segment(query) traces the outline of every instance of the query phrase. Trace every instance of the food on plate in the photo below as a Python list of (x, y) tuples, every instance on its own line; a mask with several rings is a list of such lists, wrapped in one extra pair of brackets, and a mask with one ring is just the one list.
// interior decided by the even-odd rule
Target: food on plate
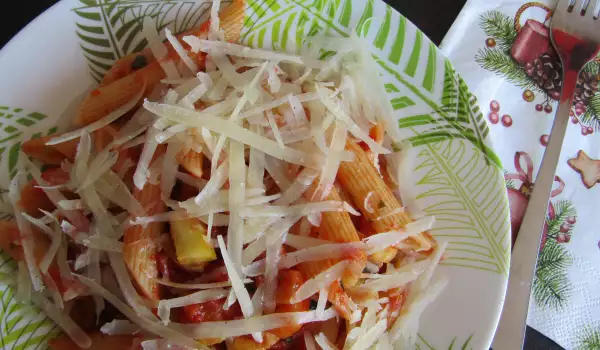
[(374, 61), (359, 36), (343, 38), (318, 35), (306, 39), (300, 54), (252, 48), (238, 44), (243, 18), (244, 1), (235, 0), (219, 14), (220, 1), (214, 0), (210, 19), (198, 28), (176, 35), (166, 30), (164, 43), (150, 22), (145, 22), (143, 31), (149, 43), (147, 50), (121, 58), (83, 101), (68, 132), (23, 142), (20, 170), (13, 179), (7, 196), (14, 209), (14, 220), (0, 221), (0, 247), (18, 262), (18, 294), (37, 305), (62, 328), (64, 334), (48, 342), (52, 349), (281, 349), (304, 348), (382, 349), (414, 343), (422, 312), (445, 286), (445, 280), (433, 275), (446, 247), (428, 233), (435, 221), (429, 216), (412, 217), (399, 196), (410, 183), (405, 156), (407, 149), (393, 124), (392, 111)]

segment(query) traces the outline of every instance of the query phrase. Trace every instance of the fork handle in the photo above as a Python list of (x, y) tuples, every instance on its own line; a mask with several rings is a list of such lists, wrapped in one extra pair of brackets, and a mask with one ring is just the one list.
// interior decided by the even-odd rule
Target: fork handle
[[(535, 182), (532, 194), (515, 244), (512, 253), (509, 278), (504, 306), (492, 347), (495, 350), (513, 350), (522, 349), (530, 296), (543, 228), (545, 222), (549, 199), (562, 146), (569, 120), (569, 116), (574, 96), (570, 96), (562, 96), (553, 124), (548, 143)], [(563, 91), (574, 91), (576, 81), (569, 82), (565, 81), (563, 85)], [(569, 90), (565, 83), (569, 83), (574, 86)]]

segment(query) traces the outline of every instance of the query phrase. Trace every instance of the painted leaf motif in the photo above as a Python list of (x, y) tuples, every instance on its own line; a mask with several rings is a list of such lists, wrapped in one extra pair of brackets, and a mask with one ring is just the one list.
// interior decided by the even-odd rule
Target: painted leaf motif
[[(33, 138), (51, 134), (56, 132), (57, 128), (51, 128), (43, 132), (30, 133), (36, 129), (35, 125), (49, 118), (46, 115), (38, 112), (27, 112), (20, 108), (13, 108), (6, 106), (0, 106), (0, 130), (2, 130), (2, 137), (0, 137), (0, 163), (4, 169), (9, 170), (3, 174), (8, 174), (8, 178), (12, 178), (16, 173), (20, 144), (20, 140), (24, 137), (26, 132), (28, 138)], [(8, 183), (7, 179), (3, 179), (2, 186), (6, 188)]]
[(22, 303), (15, 297), (15, 287), (16, 281), (14, 277), (16, 273), (16, 264), (2, 252), (0, 250), (0, 348), (5, 349), (28, 349), (39, 348), (42, 344), (45, 348), (45, 342), (58, 333), (58, 327), (46, 316), (36, 308)]
[[(472, 333), (465, 341), (461, 341), (455, 337), (452, 340), (448, 348), (444, 347), (440, 349), (455, 350), (469, 350), (473, 348), (470, 344), (473, 337)], [(420, 334), (418, 334), (418, 338), (415, 347), (418, 350), (435, 350), (439, 348), (433, 346)]]
[(419, 193), (417, 197), (425, 212), (436, 217), (436, 226), (432, 234), (449, 242), (444, 265), (470, 267), (502, 274), (508, 274), (509, 249), (507, 232), (510, 227), (507, 202), (495, 195), (504, 189), (504, 181), (502, 175), (495, 166), (487, 163), (484, 155), (471, 143), (455, 137), (455, 139), (426, 144), (417, 150), (415, 174)]
[[(148, 44), (142, 33), (143, 22), (145, 17), (151, 17), (156, 28), (161, 33), (167, 27), (175, 33), (198, 26), (205, 17), (205, 13), (210, 7), (209, 3), (190, 0), (175, 0), (169, 1), (153, 0), (147, 1), (125, 0), (118, 1), (112, 0), (79, 0), (81, 6), (73, 9), (76, 16), (77, 33), (83, 53), (88, 63), (90, 74), (96, 81), (100, 81), (116, 60), (131, 53), (140, 51)], [(230, 3), (223, 1), (224, 5)]]

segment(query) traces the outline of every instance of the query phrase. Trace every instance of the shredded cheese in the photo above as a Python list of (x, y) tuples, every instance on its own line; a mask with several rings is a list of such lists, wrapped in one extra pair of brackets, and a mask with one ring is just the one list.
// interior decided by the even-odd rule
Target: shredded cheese
[[(79, 139), (74, 159), (60, 163), (67, 176), (62, 183), (49, 185), (36, 165), (24, 156), (21, 162), (57, 209), (38, 219), (21, 211), (19, 194), (24, 180), (21, 171), (12, 182), (8, 196), (15, 213), (25, 260), (18, 265), (19, 296), (35, 299), (80, 347), (89, 346), (90, 338), (67, 317), (73, 297), (92, 295), (97, 316), (102, 312), (106, 299), (131, 321), (115, 320), (102, 326), (104, 334), (143, 335), (140, 346), (145, 349), (178, 348), (205, 348), (198, 340), (223, 339), (230, 347), (237, 341), (232, 338), (249, 335), (258, 343), (263, 343), (263, 332), (283, 327), (319, 322), (319, 329), (302, 331), (307, 349), (336, 349), (340, 323), (335, 308), (326, 309), (329, 299), (340, 298), (332, 288), (351, 273), (359, 279), (354, 286), (345, 285), (344, 312), (347, 334), (343, 342), (345, 350), (409, 347), (416, 339), (420, 317), (447, 283), (434, 274), (448, 244), (427, 239), (411, 240), (410, 252), (405, 241), (432, 230), (435, 218), (414, 210), (409, 188), (407, 211), (419, 220), (351, 243), (325, 239), (332, 211), (360, 215), (348, 202), (326, 200), (336, 182), (341, 162), (354, 162), (357, 156), (345, 148), (350, 141), (364, 143), (370, 150), (370, 161), (379, 172), (379, 155), (386, 157), (387, 171), (395, 182), (410, 187), (406, 152), (390, 152), (390, 148), (403, 142), (394, 123), (393, 110), (379, 77), (377, 65), (356, 33), (345, 39), (319, 35), (308, 38), (299, 55), (252, 48), (225, 42), (219, 16), (221, 0), (212, 0), (207, 34), (183, 37), (184, 44), (167, 29), (164, 43), (156, 29), (155, 18), (145, 16), (142, 29), (150, 50), (167, 76), (147, 96), (145, 84), (127, 103), (92, 124), (51, 139), (48, 146)], [(139, 295), (124, 260), (129, 234), (153, 223), (175, 222), (194, 217), (207, 225), (206, 247), (210, 252), (195, 269), (210, 261), (210, 270), (183, 280), (152, 274), (153, 281), (171, 292), (168, 299), (150, 300)], [(317, 301), (316, 311), (278, 313), (276, 296), (281, 270), (316, 261), (330, 261), (333, 265), (305, 280), (290, 299), (294, 304), (311, 298)], [(213, 300), (223, 300), (223, 310), (239, 304), (243, 318), (187, 325), (173, 322), (171, 310)], [(149, 244), (181, 263), (183, 238), (162, 231), (157, 237), (137, 237), (136, 242)], [(146, 213), (147, 200), (132, 195), (133, 187), (140, 190), (148, 183), (160, 186), (160, 199), (168, 210), (158, 213)], [(120, 126), (110, 142), (92, 139), (92, 133), (115, 122)], [(392, 246), (403, 253), (387, 264), (375, 263), (374, 254)], [(196, 152), (206, 159), (197, 159), (202, 175), (178, 161), (189, 152)], [(35, 240), (30, 239), (40, 232), (52, 240), (39, 262)], [(373, 215), (375, 190), (363, 197), (362, 208)], [(378, 211), (375, 222), (405, 211), (404, 207)], [(369, 136), (374, 124), (387, 131), (383, 139)], [(60, 280), (43, 279), (55, 265), (59, 268)], [(206, 53), (205, 67), (199, 67), (194, 59), (199, 52)], [(407, 296), (401, 307), (392, 301), (396, 292)], [(67, 250), (76, 244), (78, 253), (67, 262)], [(253, 277), (262, 276), (252, 294)], [(72, 275), (71, 266), (85, 275)], [(127, 122), (118, 122), (123, 115), (129, 115)], [(134, 112), (144, 95), (143, 107)], [(112, 270), (104, 267), (107, 257)], [(67, 190), (78, 197), (65, 196)]]
[(20, 171), (13, 179), (9, 188), (9, 198), (13, 207), (20, 235), (25, 261), (31, 280), (33, 287), (36, 291), (41, 291), (45, 288), (42, 282), (42, 277), (34, 255), (35, 240), (33, 238), (33, 234), (32, 229), (29, 223), (25, 218), (18, 204), (20, 197), (20, 192), (24, 182), (24, 173)]

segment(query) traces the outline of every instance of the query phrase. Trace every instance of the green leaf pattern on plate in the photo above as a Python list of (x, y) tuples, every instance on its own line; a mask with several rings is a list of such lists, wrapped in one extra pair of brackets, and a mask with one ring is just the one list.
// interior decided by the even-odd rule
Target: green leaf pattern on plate
[[(76, 23), (77, 33), (83, 53), (88, 63), (90, 74), (96, 81), (100, 81), (104, 75), (116, 60), (131, 53), (140, 51), (147, 45), (147, 41), (142, 32), (144, 17), (151, 17), (159, 34), (167, 27), (175, 34), (198, 25), (205, 16), (203, 16), (210, 7), (209, 3), (190, 0), (171, 0), (167, 1), (159, 0), (79, 0), (82, 6), (72, 9), (77, 16)], [(230, 2), (223, 2), (224, 6)]]
[[(47, 115), (37, 112), (27, 112), (20, 108), (11, 108), (7, 106), (0, 106), (0, 128), (2, 135), (0, 142), (0, 164), (4, 164), (11, 179), (16, 173), (16, 167), (18, 163), (19, 155), (20, 141), (24, 136), (24, 134), (32, 131), (35, 125), (47, 118)], [(27, 135), (27, 138), (38, 137), (42, 136), (41, 132)], [(56, 128), (47, 129), (47, 135), (56, 132)]]
[(15, 262), (8, 258), (4, 253), (0, 252), (0, 348), (7, 350), (36, 349), (46, 349), (46, 340), (50, 339), (59, 332), (58, 328), (52, 321), (36, 308), (22, 303), (15, 296), (16, 272), (17, 270)]

